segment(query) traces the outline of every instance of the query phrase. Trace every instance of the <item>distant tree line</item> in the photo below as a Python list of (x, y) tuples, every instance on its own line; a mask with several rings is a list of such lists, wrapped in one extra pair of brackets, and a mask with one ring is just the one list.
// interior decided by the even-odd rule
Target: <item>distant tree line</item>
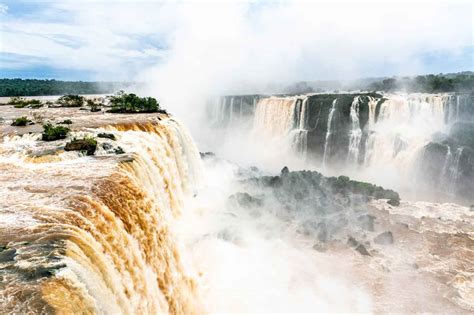
[(272, 90), (281, 91), (288, 94), (301, 94), (321, 92), (355, 91), (353, 90), (396, 92), (394, 91), (415, 92), (428, 93), (451, 92), (474, 92), (474, 72), (470, 71), (463, 71), (465, 72), (442, 74), (436, 74), (422, 75), (410, 77), (374, 78), (366, 78), (354, 80), (340, 81), (306, 81), (296, 82), (288, 85), (272, 87)]
[(118, 90), (129, 87), (133, 83), (119, 82), (95, 82), (73, 81), (43, 80), (31, 79), (0, 79), (0, 96), (32, 96), (53, 95), (76, 94), (103, 94), (112, 93)]
[(474, 75), (471, 71), (466, 73), (446, 75), (441, 74), (437, 75), (422, 75), (414, 77), (403, 77), (389, 78), (374, 82), (368, 86), (370, 90), (386, 91), (389, 92), (395, 91), (418, 92), (432, 93), (443, 92), (474, 92)]

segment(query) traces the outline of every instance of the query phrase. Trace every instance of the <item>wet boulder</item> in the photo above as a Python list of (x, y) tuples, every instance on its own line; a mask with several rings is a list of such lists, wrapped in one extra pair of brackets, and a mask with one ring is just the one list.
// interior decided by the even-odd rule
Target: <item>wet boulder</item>
[(91, 138), (84, 138), (82, 139), (75, 139), (67, 143), (64, 149), (66, 151), (85, 151), (87, 155), (92, 155), (95, 153), (97, 146), (97, 142), (95, 139)]
[(391, 231), (387, 231), (380, 234), (374, 238), (374, 242), (377, 244), (384, 245), (388, 245), (393, 244), (394, 240), (393, 235)]
[(116, 139), (115, 135), (111, 133), (101, 133), (97, 134), (97, 137), (100, 138), (104, 138), (109, 139), (115, 141)]

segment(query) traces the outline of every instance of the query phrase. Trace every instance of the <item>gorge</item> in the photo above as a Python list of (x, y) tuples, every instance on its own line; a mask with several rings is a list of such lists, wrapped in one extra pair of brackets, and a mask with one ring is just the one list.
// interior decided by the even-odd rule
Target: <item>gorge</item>
[[(335, 94), (320, 94), (269, 96), (257, 95), (221, 97), (209, 113), (212, 117), (215, 128), (226, 129), (239, 128), (248, 130), (253, 135), (257, 134), (281, 148), (285, 148), (310, 167), (321, 168), (329, 174), (350, 175), (359, 179), (388, 186), (403, 192), (409, 197), (438, 195), (440, 200), (463, 201), (467, 204), (473, 203), (474, 179), (474, 155), (473, 130), (474, 112), (472, 94), (391, 94), (369, 93), (339, 93)], [(385, 178), (378, 176), (382, 170)]]
[[(243, 142), (255, 142), (266, 149), (276, 145), (280, 154), (273, 157), (278, 169), (274, 170), (250, 151), (238, 148), (254, 162), (252, 166), (232, 160), (225, 151), (201, 152), (188, 131), (175, 117), (167, 113), (119, 114), (75, 108), (47, 107), (32, 109), (2, 105), (0, 156), (1, 200), (0, 231), (0, 307), (6, 313), (154, 314), (158, 313), (189, 314), (243, 312), (462, 312), (474, 310), (472, 262), (473, 257), (472, 210), (469, 206), (473, 184), (472, 130), (473, 112), (470, 97), (462, 95), (386, 95), (374, 93), (328, 94), (272, 96), (255, 95), (224, 97), (208, 109), (207, 126), (234, 144), (233, 131), (244, 132)], [(40, 125), (46, 122), (61, 124), (67, 117), (71, 131), (62, 139), (43, 142)], [(98, 144), (94, 153), (64, 150), (70, 140), (93, 138)], [(399, 183), (426, 182), (430, 198), (410, 196)], [(372, 180), (367, 168), (380, 175), (381, 170), (399, 173), (396, 179)], [(10, 126), (16, 117), (28, 117), (32, 123), (22, 127)], [(432, 196), (441, 191), (444, 204)]]

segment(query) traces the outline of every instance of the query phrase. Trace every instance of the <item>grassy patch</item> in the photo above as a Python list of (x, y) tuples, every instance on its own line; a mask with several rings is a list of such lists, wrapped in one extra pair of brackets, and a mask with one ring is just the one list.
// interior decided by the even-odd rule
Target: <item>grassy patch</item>
[(97, 141), (92, 137), (87, 137), (87, 136), (81, 139), (74, 139), (66, 144), (65, 149), (65, 151), (85, 151), (87, 155), (92, 155), (95, 153), (97, 146)]
[(25, 126), (31, 124), (33, 124), (34, 123), (25, 116), (24, 116), (22, 117), (21, 117), (14, 119), (11, 125), (12, 126)]
[(50, 123), (48, 123), (43, 125), (43, 129), (42, 138), (43, 141), (53, 141), (61, 139), (65, 139), (70, 130), (69, 128), (61, 126), (54, 126)]

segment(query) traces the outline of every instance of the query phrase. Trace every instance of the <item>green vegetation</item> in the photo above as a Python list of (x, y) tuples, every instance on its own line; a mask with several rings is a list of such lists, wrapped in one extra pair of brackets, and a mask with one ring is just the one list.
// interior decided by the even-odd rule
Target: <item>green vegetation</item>
[(97, 112), (101, 111), (100, 105), (103, 105), (91, 99), (87, 99), (86, 103), (90, 108), (91, 112)]
[(25, 126), (31, 124), (33, 124), (34, 123), (25, 116), (24, 116), (14, 119), (14, 120), (11, 125), (12, 126)]
[(344, 194), (342, 195), (356, 194), (374, 197), (376, 199), (388, 199), (392, 202), (389, 204), (395, 204), (399, 203), (400, 198), (398, 193), (394, 191), (389, 189), (385, 189), (379, 186), (364, 182), (355, 181), (346, 176), (341, 176), (337, 177), (328, 177), (327, 182), (332, 188), (333, 192)]
[(104, 138), (112, 140), (116, 140), (116, 138), (114, 134), (110, 133), (99, 133), (97, 136), (97, 137), (102, 138)]
[(70, 81), (44, 80), (28, 79), (0, 79), (0, 96), (29, 96), (52, 95), (77, 94), (105, 94), (112, 93), (120, 89), (129, 87), (133, 83), (119, 82), (84, 82), (80, 81), (76, 82)]
[(68, 119), (65, 120), (63, 120), (63, 121), (59, 123), (62, 124), (68, 124), (68, 125), (73, 123), (72, 120)]
[(66, 136), (70, 130), (69, 128), (61, 126), (54, 126), (50, 123), (47, 123), (43, 125), (42, 141), (52, 141), (66, 138)]
[(65, 149), (65, 151), (86, 151), (87, 156), (88, 155), (92, 155), (95, 153), (97, 146), (97, 142), (95, 138), (86, 136), (87, 137), (85, 137), (81, 139), (74, 139), (66, 144)]
[(84, 103), (85, 99), (83, 96), (68, 94), (70, 95), (65, 95), (60, 97), (57, 101), (57, 103), (61, 105), (63, 107), (81, 107)]
[(159, 104), (155, 98), (149, 97), (144, 97), (142, 98), (132, 93), (128, 94), (121, 90), (117, 95), (109, 97), (112, 107), (108, 112), (115, 113), (147, 113), (158, 112), (160, 109)]
[(40, 100), (34, 99), (27, 99), (19, 97), (11, 97), (8, 103), (8, 105), (12, 105), (16, 108), (22, 108), (26, 107), (33, 108), (38, 108), (43, 106), (43, 105)]
[(373, 90), (384, 91), (389, 92), (393, 91), (422, 92), (428, 93), (447, 92), (470, 92), (474, 91), (474, 75), (471, 71), (466, 73), (454, 74), (424, 75), (413, 77), (401, 77), (384, 79), (384, 80), (372, 83), (369, 88)]

